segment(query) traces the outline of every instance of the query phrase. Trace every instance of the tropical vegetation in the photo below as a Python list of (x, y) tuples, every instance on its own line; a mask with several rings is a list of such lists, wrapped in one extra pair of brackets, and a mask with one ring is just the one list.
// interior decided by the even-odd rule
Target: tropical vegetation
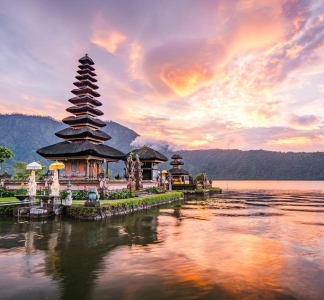
[(156, 186), (149, 188), (146, 189), (147, 193), (155, 194), (159, 194), (167, 192), (166, 191), (165, 189), (160, 187), (154, 187)]

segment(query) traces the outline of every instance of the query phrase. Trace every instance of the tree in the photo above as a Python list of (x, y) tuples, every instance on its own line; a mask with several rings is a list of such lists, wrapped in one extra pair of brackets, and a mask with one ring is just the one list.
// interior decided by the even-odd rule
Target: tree
[(20, 161), (21, 162), (16, 162), (13, 166), (14, 174), (13, 178), (17, 180), (23, 180), (27, 179), (30, 175), (30, 171), (28, 170), (26, 170), (27, 164), (26, 162)]
[[(29, 177), (31, 172), (30, 170), (26, 170), (28, 164), (26, 163), (28, 162), (19, 161), (21, 162), (16, 162), (13, 166), (14, 171), (15, 173), (13, 177), (14, 179), (19, 180), (25, 180)], [(39, 179), (43, 179), (43, 173), (46, 169), (47, 168), (46, 166), (42, 166), (42, 169), (38, 170), (36, 170), (36, 179), (41, 180)], [(39, 160), (37, 163), (41, 164), (40, 163)]]
[(0, 163), (2, 164), (4, 163), (6, 159), (11, 159), (14, 155), (10, 149), (6, 147), (2, 146), (0, 146)]

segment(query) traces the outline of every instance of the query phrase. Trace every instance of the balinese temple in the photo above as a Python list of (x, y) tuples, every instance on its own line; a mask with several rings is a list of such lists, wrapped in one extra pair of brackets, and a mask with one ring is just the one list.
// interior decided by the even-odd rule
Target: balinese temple
[(105, 162), (116, 162), (121, 159), (125, 160), (125, 154), (118, 150), (103, 144), (107, 140), (111, 139), (111, 137), (99, 129), (107, 125), (102, 121), (96, 117), (102, 116), (103, 112), (97, 108), (103, 104), (96, 99), (101, 95), (96, 91), (98, 87), (96, 84), (94, 63), (93, 61), (87, 54), (79, 60), (79, 69), (76, 77), (77, 81), (73, 83), (77, 88), (71, 91), (75, 96), (67, 101), (74, 105), (66, 109), (72, 116), (67, 117), (61, 121), (70, 126), (54, 134), (65, 141), (39, 149), (37, 153), (48, 160), (57, 160), (62, 161), (65, 165), (65, 173), (60, 175), (65, 179), (98, 179), (99, 175), (103, 172), (102, 165)]
[(137, 153), (138, 157), (139, 155), (139, 159), (142, 164), (142, 174), (143, 180), (156, 180), (159, 175), (158, 170), (158, 164), (161, 163), (165, 162), (169, 159), (168, 158), (159, 152), (149, 147), (145, 146), (142, 147), (134, 150), (127, 154), (126, 157), (128, 157), (131, 153), (134, 160)]
[(173, 184), (184, 184), (185, 182), (185, 176), (189, 176), (189, 172), (181, 168), (182, 164), (183, 165), (185, 164), (181, 161), (182, 157), (177, 153), (170, 157), (174, 160), (171, 162), (170, 161), (170, 165), (172, 165), (172, 169), (169, 170), (170, 173), (173, 179)]

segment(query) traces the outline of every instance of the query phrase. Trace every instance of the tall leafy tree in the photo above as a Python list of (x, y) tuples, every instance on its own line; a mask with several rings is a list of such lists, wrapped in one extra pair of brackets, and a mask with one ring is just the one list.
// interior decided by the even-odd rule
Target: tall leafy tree
[[(4, 146), (0, 146), (0, 164), (3, 164), (4, 163), (6, 159), (11, 159), (14, 155), (10, 149)], [(1, 170), (1, 165), (0, 168)]]
[(0, 162), (1, 164), (5, 162), (6, 159), (9, 159), (13, 157), (14, 155), (10, 149), (6, 147), (2, 146), (0, 146)]

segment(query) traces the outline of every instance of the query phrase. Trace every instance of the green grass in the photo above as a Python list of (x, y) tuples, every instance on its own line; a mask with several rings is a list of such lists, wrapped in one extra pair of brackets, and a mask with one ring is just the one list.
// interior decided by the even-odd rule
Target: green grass
[(7, 197), (3, 198), (0, 198), (0, 203), (3, 203), (6, 202), (4, 203), (9, 202), (18, 202), (19, 200), (15, 197)]
[[(101, 206), (105, 205), (109, 205), (114, 206), (125, 203), (126, 204), (132, 204), (136, 206), (139, 204), (152, 204), (156, 203), (171, 200), (169, 199), (179, 198), (183, 196), (183, 192), (172, 191), (174, 192), (169, 192), (162, 194), (157, 194), (150, 196), (143, 197), (143, 198), (139, 197), (123, 199), (107, 200), (101, 200), (100, 203)], [(85, 201), (86, 200), (73, 200), (72, 205), (80, 206), (78, 205), (84, 205)]]

